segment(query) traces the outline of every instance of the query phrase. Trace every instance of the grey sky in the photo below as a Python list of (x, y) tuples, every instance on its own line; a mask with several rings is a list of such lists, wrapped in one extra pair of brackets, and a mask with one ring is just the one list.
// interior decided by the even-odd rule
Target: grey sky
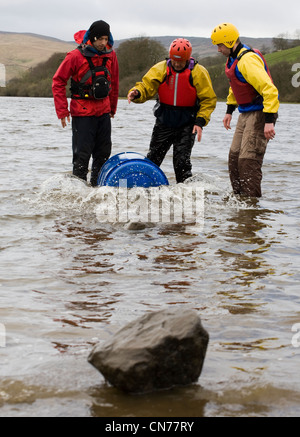
[(300, 29), (300, 9), (298, 0), (286, 0), (282, 2), (274, 2), (274, 0), (254, 0), (250, 2), (215, 0), (200, 1), (196, 0), (153, 0), (149, 1), (133, 0), (113, 0), (109, 2), (98, 0), (79, 1), (71, 0), (52, 0), (48, 2), (37, 0), (1, 0), (0, 13), (0, 31), (21, 32), (29, 32), (57, 38), (67, 41), (71, 41), (76, 30), (86, 29), (94, 21), (102, 19), (110, 23), (112, 33), (115, 40), (140, 36), (160, 36), (164, 35), (210, 37), (212, 29), (221, 22), (232, 22), (239, 30), (241, 35), (251, 37), (273, 37), (286, 32), (293, 38), (296, 31)]

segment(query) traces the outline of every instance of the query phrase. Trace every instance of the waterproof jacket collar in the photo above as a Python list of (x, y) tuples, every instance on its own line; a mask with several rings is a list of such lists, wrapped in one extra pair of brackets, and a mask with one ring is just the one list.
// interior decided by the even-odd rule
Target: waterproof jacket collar
[(106, 49), (102, 51), (99, 51), (95, 49), (92, 45), (82, 43), (80, 46), (82, 54), (86, 57), (93, 57), (96, 55), (105, 55), (110, 53), (114, 50), (113, 49), (112, 47), (106, 47)]
[(245, 46), (241, 43), (240, 42), (234, 51), (233, 50), (230, 56), (228, 56), (234, 59), (236, 59), (238, 55), (238, 54), (240, 51), (240, 50)]
[(82, 30), (75, 33), (74, 38), (76, 43), (77, 42), (78, 43), (84, 56), (88, 57), (92, 57), (96, 55), (104, 55), (112, 52), (113, 50), (114, 40), (112, 34), (110, 33), (108, 44), (108, 46), (102, 51), (101, 52), (94, 48), (90, 41), (90, 32), (88, 31)]

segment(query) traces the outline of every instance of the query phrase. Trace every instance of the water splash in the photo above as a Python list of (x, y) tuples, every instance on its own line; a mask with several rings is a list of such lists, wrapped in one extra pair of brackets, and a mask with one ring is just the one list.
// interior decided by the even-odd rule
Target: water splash
[(29, 197), (23, 199), (40, 213), (53, 213), (63, 211), (72, 211), (73, 215), (88, 214), (95, 214), (99, 221), (105, 222), (126, 224), (129, 229), (138, 229), (143, 228), (142, 223), (180, 223), (184, 222), (191, 223), (197, 221), (197, 214), (201, 214), (201, 221), (205, 213), (214, 214), (221, 210), (236, 210), (254, 208), (255, 204), (238, 198), (232, 194), (229, 187), (225, 186), (221, 179), (205, 175), (195, 175), (187, 180), (182, 184), (147, 188), (137, 187), (129, 189), (104, 186), (95, 188), (91, 187), (85, 182), (69, 174), (60, 174), (49, 178), (41, 184), (39, 190)]

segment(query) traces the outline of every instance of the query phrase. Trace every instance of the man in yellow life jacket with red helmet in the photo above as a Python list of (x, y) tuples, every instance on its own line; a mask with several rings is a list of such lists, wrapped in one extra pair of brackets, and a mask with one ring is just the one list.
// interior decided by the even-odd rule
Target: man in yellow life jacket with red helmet
[[(62, 127), (66, 127), (66, 120), (70, 121), (70, 114), (72, 118), (72, 128), (73, 136), (72, 140), (73, 156), (73, 174), (83, 180), (87, 180), (89, 160), (92, 156), (91, 178), (90, 182), (92, 186), (96, 186), (99, 173), (102, 166), (111, 154), (111, 118), (115, 115), (117, 108), (119, 88), (119, 69), (116, 54), (112, 47), (114, 43), (109, 24), (102, 20), (98, 20), (91, 25), (88, 31), (80, 31), (74, 35), (76, 41), (80, 45), (74, 50), (69, 52), (53, 77), (52, 87), (56, 112), (58, 117), (61, 121)], [(71, 77), (71, 101), (69, 112), (66, 92), (66, 86)]]
[(253, 49), (241, 43), (237, 28), (230, 23), (222, 23), (213, 30), (211, 37), (212, 43), (218, 46), (218, 51), (228, 58), (225, 69), (225, 73), (230, 83), (229, 93), (227, 99), (227, 112), (223, 121), (224, 126), (227, 130), (231, 128), (232, 115), (237, 106), (240, 114), (231, 146), (228, 160), (229, 174), (234, 194), (250, 197), (261, 197), (262, 165), (268, 141), (275, 138), (275, 126), (279, 108), (278, 91), (273, 82), (269, 69), (263, 56), (257, 49)]
[(203, 127), (207, 125), (210, 120), (211, 113), (214, 111), (217, 101), (208, 72), (192, 58), (192, 46), (188, 40), (183, 38), (178, 38), (171, 43), (169, 51), (169, 59), (158, 63), (149, 70), (140, 82), (136, 83), (135, 87), (128, 92), (128, 102), (142, 103), (158, 95), (158, 102), (154, 109), (156, 120), (147, 156), (151, 161), (160, 166), (169, 149), (173, 144), (173, 162), (177, 184), (192, 176), (191, 154), (196, 135), (201, 142)]

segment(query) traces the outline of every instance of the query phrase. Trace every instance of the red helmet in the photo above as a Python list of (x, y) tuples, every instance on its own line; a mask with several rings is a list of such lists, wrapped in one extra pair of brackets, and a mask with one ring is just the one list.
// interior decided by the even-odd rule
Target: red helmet
[(192, 52), (192, 46), (190, 42), (186, 39), (182, 38), (178, 38), (173, 41), (170, 46), (169, 53), (170, 58), (174, 60), (183, 61), (187, 61), (190, 59)]

